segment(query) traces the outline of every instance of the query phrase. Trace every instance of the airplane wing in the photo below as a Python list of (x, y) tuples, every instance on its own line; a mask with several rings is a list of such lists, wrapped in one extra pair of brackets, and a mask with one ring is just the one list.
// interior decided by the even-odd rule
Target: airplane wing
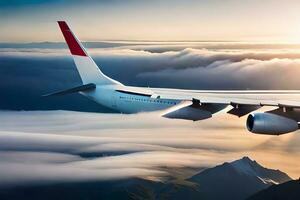
[[(175, 99), (185, 101), (189, 101), (193, 104), (189, 106), (197, 107), (202, 110), (208, 111), (213, 114), (227, 107), (227, 106), (231, 106), (231, 110), (227, 113), (241, 117), (250, 113), (264, 106), (272, 106), (280, 109), (276, 109), (277, 114), (295, 118), (295, 115), (289, 112), (295, 109), (300, 108), (300, 91), (294, 90), (287, 91), (277, 90), (261, 90), (257, 91), (253, 90), (244, 90), (224, 91), (186, 90), (171, 89), (155, 88), (150, 88), (155, 95), (165, 99)], [(296, 116), (297, 120), (300, 121), (300, 117)], [(174, 109), (172, 117), (174, 118)], [(164, 115), (166, 117), (172, 114)]]

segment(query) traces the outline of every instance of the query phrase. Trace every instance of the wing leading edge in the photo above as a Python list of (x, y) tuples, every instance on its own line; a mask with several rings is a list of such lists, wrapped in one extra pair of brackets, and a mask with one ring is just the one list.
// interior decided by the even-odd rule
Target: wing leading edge
[[(178, 100), (198, 102), (201, 108), (205, 108), (205, 110), (209, 110), (210, 108), (218, 106), (224, 108), (228, 106), (233, 107), (227, 113), (240, 117), (248, 114), (264, 106), (269, 106), (276, 107), (285, 115), (294, 110), (294, 108), (300, 108), (300, 91), (294, 90), (289, 91), (275, 90), (270, 90), (250, 91), (246, 90), (242, 91), (210, 91), (184, 90), (152, 88), (151, 89), (154, 93), (162, 98), (171, 99), (176, 99)], [(215, 113), (213, 110), (211, 113)]]

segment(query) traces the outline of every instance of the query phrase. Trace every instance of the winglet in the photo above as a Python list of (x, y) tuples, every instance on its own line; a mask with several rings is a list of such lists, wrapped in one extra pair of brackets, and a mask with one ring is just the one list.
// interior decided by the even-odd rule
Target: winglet
[(90, 57), (80, 41), (71, 30), (65, 21), (58, 21), (58, 24), (62, 32), (73, 58), (83, 84), (88, 84), (93, 83), (97, 85), (105, 85), (114, 84), (123, 85), (117, 81), (112, 79), (101, 72), (101, 71), (97, 65), (92, 58), (93, 57)]
[(68, 46), (72, 55), (83, 56), (87, 56), (87, 54), (84, 49), (81, 45), (79, 41), (76, 37), (72, 32), (68, 25), (65, 21), (58, 21), (59, 26), (62, 32)]

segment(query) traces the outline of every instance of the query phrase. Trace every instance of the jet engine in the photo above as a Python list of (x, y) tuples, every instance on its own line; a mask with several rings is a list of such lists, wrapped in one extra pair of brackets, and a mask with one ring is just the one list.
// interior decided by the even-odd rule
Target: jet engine
[(278, 135), (287, 133), (292, 132), (298, 130), (298, 122), (292, 119), (282, 116), (270, 113), (253, 113), (255, 114), (250, 114), (247, 119), (246, 124), (248, 130), (253, 133), (271, 135)]

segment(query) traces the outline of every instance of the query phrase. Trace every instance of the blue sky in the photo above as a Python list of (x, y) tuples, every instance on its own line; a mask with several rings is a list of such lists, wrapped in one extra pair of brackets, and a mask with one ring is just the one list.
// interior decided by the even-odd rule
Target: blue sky
[(300, 33), (300, 16), (298, 9), (300, 5), (300, 1), (292, 0), (284, 3), (273, 0), (260, 1), (256, 0), (249, 1), (249, 0), (242, 1), (232, 0), (221, 1), (217, 0), (203, 0), (199, 1), (193, 0), (181, 1), (177, 0), (153, 1), (139, 1), (135, 0), (121, 1), (120, 0), (104, 1), (64, 1), (60, 0), (46, 1), (41, 0), (19, 1), (0, 1), (0, 25), (2, 28), (0, 35), (0, 41), (5, 42), (53, 41), (61, 41), (62, 39), (58, 31), (55, 22), (57, 20), (67, 20), (78, 34), (82, 40), (94, 41), (97, 40), (139, 40), (230, 40), (280, 42), (298, 42)]

